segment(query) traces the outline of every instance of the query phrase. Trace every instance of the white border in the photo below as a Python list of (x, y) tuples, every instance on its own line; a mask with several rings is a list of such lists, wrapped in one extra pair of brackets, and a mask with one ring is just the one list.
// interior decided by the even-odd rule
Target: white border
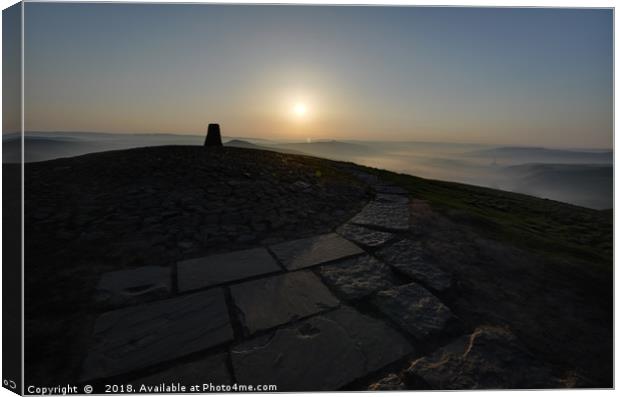
[[(582, 7), (593, 8), (615, 8), (616, 2), (612, 0), (593, 0), (587, 1), (565, 0), (476, 0), (472, 1), (462, 0), (434, 0), (418, 1), (396, 0), (365, 0), (361, 1), (351, 0), (339, 0), (335, 1), (325, 0), (304, 1), (296, 0), (281, 1), (247, 0), (238, 1), (230, 0), (221, 0), (205, 2), (189, 1), (159, 0), (137, 1), (133, 0), (125, 3), (154, 3), (239, 4), (283, 4), (346, 5), (401, 6), (457, 6), (480, 7), (549, 7), (578, 8)], [(558, 395), (566, 393), (572, 395), (588, 395), (614, 392), (603, 390), (588, 390), (584, 391), (572, 389), (564, 391), (536, 391), (548, 395)], [(523, 396), (532, 391), (486, 391), (484, 392), (464, 392), (492, 396), (508, 393), (512, 396)], [(615, 61), (615, 44), (618, 38), (618, 33), (614, 25), (614, 98), (615, 100), (616, 84), (615, 76), (619, 67)], [(405, 392), (394, 395), (420, 395), (424, 396), (450, 393), (448, 392)], [(620, 216), (614, 210), (614, 248), (618, 245), (620, 238), (615, 232)], [(22, 66), (21, 87), (23, 94), (25, 81), (24, 70), (24, 43), (22, 39)], [(21, 103), (21, 124), (22, 132), (25, 126), (24, 119), (24, 97), (22, 94)], [(614, 383), (618, 379), (615, 364), (618, 348), (614, 340)], [(614, 209), (620, 203), (616, 182), (614, 185)], [(22, 288), (22, 335), (21, 345), (23, 354), (24, 348), (23, 333), (24, 329), (23, 312), (23, 296), (24, 292)], [(3, 10), (17, 2), (9, 0), (0, 0)], [(15, 395), (1, 387), (0, 397)], [(63, 2), (102, 2), (104, 1), (78, 0), (63, 0)], [(618, 109), (617, 105), (614, 99), (614, 133), (616, 129), (616, 122), (615, 113)], [(24, 37), (24, 8), (22, 4), (22, 38)], [(614, 330), (616, 330), (615, 321), (616, 296), (614, 287)], [(615, 138), (614, 141), (614, 182), (616, 173), (615, 154)], [(320, 393), (325, 396), (336, 396), (342, 393)], [(614, 271), (614, 286), (616, 285), (618, 273)], [(24, 284), (24, 272), (22, 261), (22, 287)], [(619, 254), (614, 250), (614, 265)], [(294, 395), (293, 393), (278, 393), (283, 396)], [(2, 325), (0, 317), (0, 339), (2, 334)], [(23, 237), (22, 239), (22, 259), (24, 254)], [(23, 199), (22, 201), (22, 228), (23, 224)], [(23, 156), (23, 134), (22, 136), (22, 160)], [(24, 368), (22, 362), (22, 380), (24, 373)], [(46, 0), (29, 0), (29, 2), (38, 1), (48, 1)], [(0, 361), (0, 373), (2, 373), (2, 365)], [(24, 170), (22, 161), (22, 179)], [(0, 226), (0, 238), (3, 231)], [(121, 1), (110, 1), (107, 3), (113, 3)], [(389, 395), (386, 393), (379, 393), (379, 395)], [(0, 33), (2, 22), (0, 17)], [(0, 295), (0, 304), (3, 299)], [(0, 111), (0, 124), (2, 119)], [(0, 182), (0, 193), (2, 188)], [(2, 278), (0, 273), (0, 283)]]

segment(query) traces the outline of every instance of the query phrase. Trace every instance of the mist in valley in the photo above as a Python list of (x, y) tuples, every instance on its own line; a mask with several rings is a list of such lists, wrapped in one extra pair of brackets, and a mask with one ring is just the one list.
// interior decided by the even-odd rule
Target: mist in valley
[[(310, 155), (336, 160), (350, 161), (358, 164), (431, 179), (450, 181), (488, 187), (531, 195), (596, 209), (608, 209), (613, 207), (613, 150), (568, 149), (423, 142), (342, 141), (328, 140), (302, 142), (236, 137), (223, 137), (226, 146), (277, 151), (285, 153)], [(201, 145), (205, 137), (196, 135), (153, 134), (63, 133), (27, 133), (24, 139), (24, 157), (26, 162), (42, 161), (102, 151), (165, 145)], [(3, 136), (3, 162), (19, 162), (21, 155), (21, 136), (8, 134)]]

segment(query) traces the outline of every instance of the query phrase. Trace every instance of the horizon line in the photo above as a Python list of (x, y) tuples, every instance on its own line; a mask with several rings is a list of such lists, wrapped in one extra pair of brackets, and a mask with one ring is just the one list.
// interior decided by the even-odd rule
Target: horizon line
[[(409, 143), (432, 144), (461, 145), (475, 145), (516, 148), (520, 147), (527, 148), (541, 148), (571, 150), (601, 150), (614, 151), (614, 146), (610, 147), (574, 147), (564, 146), (528, 145), (513, 143), (493, 143), (467, 142), (461, 141), (457, 142), (418, 140), (405, 140), (401, 139), (391, 140), (362, 139), (338, 138), (318, 138), (315, 140), (309, 136), (310, 141), (299, 139), (264, 137), (252, 137), (240, 135), (223, 135), (223, 138), (234, 139), (253, 139), (258, 140), (289, 141), (299, 143), (310, 143), (335, 141), (346, 142), (371, 142), (394, 143)], [(63, 134), (97, 134), (120, 135), (162, 135), (191, 136), (202, 137), (206, 135), (206, 131), (203, 133), (179, 132), (181, 133), (167, 132), (121, 132), (99, 131), (71, 131), (55, 130), (51, 131), (34, 130), (30, 131), (24, 131), (24, 134)], [(21, 134), (21, 131), (14, 131), (10, 132), (3, 132), (3, 137), (12, 134)]]

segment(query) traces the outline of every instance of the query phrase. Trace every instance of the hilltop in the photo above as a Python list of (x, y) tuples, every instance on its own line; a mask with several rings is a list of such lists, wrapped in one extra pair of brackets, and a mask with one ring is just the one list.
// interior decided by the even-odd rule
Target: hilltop
[[(612, 387), (612, 214), (515, 193), (427, 179), (303, 155), (236, 147), (163, 146), (97, 153), (26, 164), (25, 208), (26, 244), (26, 370), (30, 383), (69, 382), (89, 378), (129, 382), (179, 374), (197, 364), (223, 379), (240, 381), (260, 372), (264, 382), (279, 377), (278, 366), (268, 360), (280, 354), (292, 368), (286, 379), (328, 379), (325, 384), (343, 390), (499, 387)], [(165, 345), (110, 365), (101, 340), (110, 340), (120, 349), (140, 349), (141, 344), (122, 339), (132, 331), (134, 313), (183, 319), (182, 310), (163, 316), (159, 311), (183, 298), (188, 306), (192, 297), (207, 297), (215, 303), (205, 313), (231, 320), (228, 328), (209, 329), (209, 344), (177, 358)], [(252, 275), (216, 275), (222, 280), (203, 279), (204, 264), (232, 260), (244, 273), (251, 262)], [(126, 325), (111, 339), (98, 337), (92, 329), (108, 329), (104, 319), (119, 315)], [(424, 296), (434, 309), (419, 313), (414, 302)], [(135, 284), (135, 270), (154, 278), (153, 284)], [(412, 328), (407, 320), (424, 317), (429, 329)], [(474, 346), (470, 356), (448, 353), (465, 347), (464, 343)], [(147, 332), (182, 332), (182, 327), (157, 327)], [(102, 295), (105, 277), (118, 282)], [(4, 173), (19, 172), (18, 165), (4, 165)], [(157, 335), (169, 341), (183, 341), (182, 336)], [(364, 363), (357, 360), (354, 346), (361, 346)], [(290, 391), (315, 385), (288, 384)], [(323, 351), (322, 355), (307, 356), (304, 351)], [(262, 362), (257, 368), (244, 368), (244, 364)], [(149, 357), (148, 366), (134, 357)], [(468, 369), (459, 375), (452, 369), (461, 367)], [(270, 269), (256, 273), (256, 266)], [(275, 291), (268, 298), (261, 291)], [(241, 259), (250, 251), (252, 260)]]
[[(224, 146), (273, 151), (288, 154), (307, 155), (341, 161), (346, 161), (427, 178), (488, 187), (525, 194), (597, 209), (610, 209), (613, 205), (613, 152), (609, 150), (591, 149), (576, 150), (529, 147), (497, 147), (490, 145), (454, 144), (449, 143), (330, 140), (321, 140), (298, 142), (283, 140), (233, 137), (224, 137)], [(195, 135), (65, 132), (26, 132), (24, 139), (25, 162), (36, 162), (105, 151), (157, 146), (186, 145), (201, 145), (205, 137)], [(5, 163), (18, 162), (22, 155), (20, 134), (4, 134), (3, 139), (3, 159)]]

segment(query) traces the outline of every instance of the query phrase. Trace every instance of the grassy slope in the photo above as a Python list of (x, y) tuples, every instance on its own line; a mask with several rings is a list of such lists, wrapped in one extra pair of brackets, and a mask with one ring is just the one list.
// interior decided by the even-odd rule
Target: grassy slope
[(601, 270), (611, 270), (613, 261), (613, 210), (599, 211), (545, 199), (487, 188), (450, 182), (430, 180), (403, 174), (368, 168), (368, 170), (396, 183), (409, 190), (414, 197), (428, 201), (435, 209), (456, 221), (470, 224), (485, 236), (504, 241), (538, 252), (550, 258), (578, 258), (590, 262)]

